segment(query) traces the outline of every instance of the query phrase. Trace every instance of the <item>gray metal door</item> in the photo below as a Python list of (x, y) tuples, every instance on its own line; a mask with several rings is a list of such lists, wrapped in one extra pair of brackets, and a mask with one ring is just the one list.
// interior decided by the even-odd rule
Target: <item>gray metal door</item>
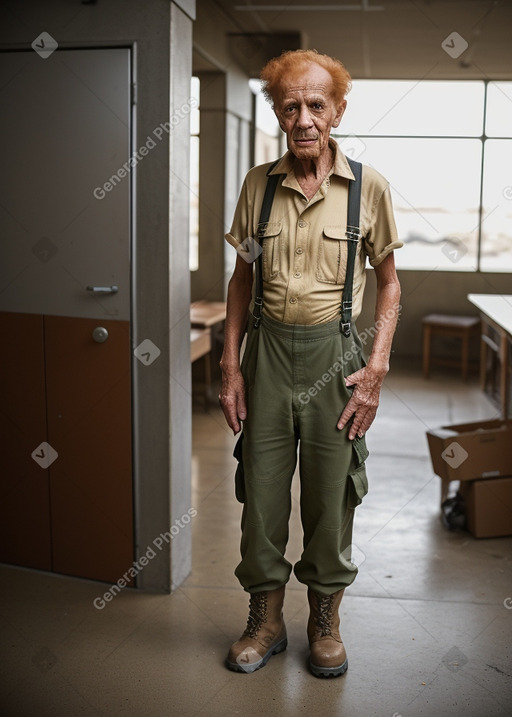
[[(126, 49), (57, 50), (45, 58), (35, 51), (0, 53), (0, 83), (2, 155), (0, 205), (1, 264), (0, 269), (0, 311), (130, 320), (130, 167), (127, 163), (130, 153), (130, 51)], [(88, 291), (88, 287), (118, 287), (117, 294)]]

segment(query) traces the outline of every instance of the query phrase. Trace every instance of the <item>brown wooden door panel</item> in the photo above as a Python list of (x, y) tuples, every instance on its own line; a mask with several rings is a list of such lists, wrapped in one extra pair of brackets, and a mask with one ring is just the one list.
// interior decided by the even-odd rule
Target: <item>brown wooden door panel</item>
[(34, 460), (31, 455), (42, 443), (47, 441), (44, 363), (44, 344), (43, 317), (31, 314), (1, 312), (0, 317), (0, 332), (3, 338), (3, 349), (0, 353), (0, 427), (1, 445), (0, 480), (0, 561), (42, 569), (51, 569), (51, 542), (48, 469), (44, 467), (44, 447), (36, 452), (41, 456), (40, 464)]
[[(133, 559), (133, 520), (131, 434), (131, 400), (130, 338), (128, 322), (45, 316), (48, 441), (60, 456), (50, 467), (50, 491), (52, 511), (53, 569), (58, 572), (114, 582), (131, 566)], [(93, 330), (100, 325), (108, 330), (109, 336), (105, 343), (96, 343), (92, 337)]]

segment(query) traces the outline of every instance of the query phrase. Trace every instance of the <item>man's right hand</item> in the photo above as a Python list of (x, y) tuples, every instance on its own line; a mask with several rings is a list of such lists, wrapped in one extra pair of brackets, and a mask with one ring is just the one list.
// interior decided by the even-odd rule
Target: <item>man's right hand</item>
[(221, 391), (219, 395), (219, 401), (228, 424), (235, 436), (241, 429), (241, 421), (245, 420), (247, 413), (245, 394), (245, 383), (239, 367), (237, 370), (223, 370)]

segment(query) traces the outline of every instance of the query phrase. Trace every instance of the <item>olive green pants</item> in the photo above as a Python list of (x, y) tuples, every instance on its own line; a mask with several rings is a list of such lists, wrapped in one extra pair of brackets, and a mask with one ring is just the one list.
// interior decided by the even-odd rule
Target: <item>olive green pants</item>
[(321, 594), (329, 595), (351, 584), (356, 577), (357, 568), (351, 561), (352, 527), (355, 507), (361, 502), (368, 489), (364, 461), (368, 455), (364, 438), (348, 439), (348, 426), (340, 432), (335, 425), (353, 390), (346, 387), (344, 377), (364, 366), (359, 338), (354, 325), (349, 339), (340, 334), (339, 321), (310, 326), (284, 324), (264, 316), (258, 330), (249, 317), (247, 342), (242, 364), (246, 388), (248, 414), (244, 424), (241, 456), (243, 461), (243, 486), (237, 485), (237, 494), (244, 503), (242, 516), (241, 561), (234, 572), (242, 585), (249, 593), (276, 589), (288, 581), (293, 566), (284, 557), (288, 539), (291, 504), (291, 481), (299, 458), (300, 488), (300, 507), (303, 532), (303, 554), (293, 568), (297, 579)]

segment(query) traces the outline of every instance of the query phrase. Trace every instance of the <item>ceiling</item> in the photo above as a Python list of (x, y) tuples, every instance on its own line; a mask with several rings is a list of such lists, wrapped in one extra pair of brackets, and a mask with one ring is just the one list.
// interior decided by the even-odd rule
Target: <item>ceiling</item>
[[(393, 78), (512, 79), (512, 0), (343, 0), (315, 3), (310, 0), (298, 0), (270, 3), (265, 0), (209, 0), (208, 21), (214, 6), (216, 10), (223, 37), (215, 38), (226, 44), (230, 52), (249, 76), (257, 76), (264, 61), (286, 49), (313, 48), (341, 59), (355, 78)], [(206, 0), (197, 0), (197, 22), (201, 23)]]

